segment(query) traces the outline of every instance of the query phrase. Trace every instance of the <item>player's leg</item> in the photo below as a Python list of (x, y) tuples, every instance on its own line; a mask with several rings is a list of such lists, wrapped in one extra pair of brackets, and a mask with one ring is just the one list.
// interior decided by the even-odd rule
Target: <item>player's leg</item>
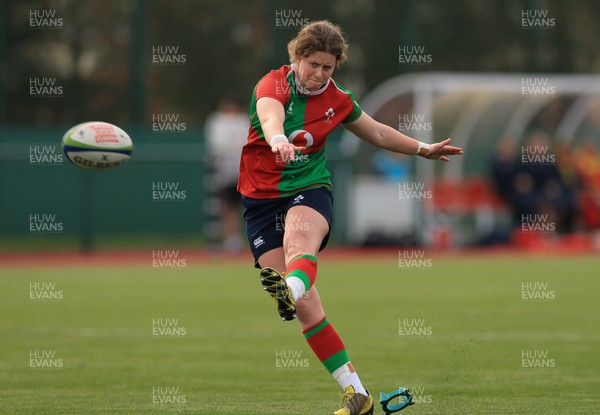
[[(316, 265), (317, 261), (315, 256), (329, 232), (329, 222), (323, 214), (313, 208), (302, 204), (307, 203), (316, 206), (323, 205), (322, 209), (329, 218), (331, 214), (331, 194), (327, 189), (322, 189), (318, 192), (309, 190), (289, 199), (289, 204), (282, 214), (278, 213), (273, 224), (276, 228), (283, 226), (282, 242), (285, 259), (284, 267), (280, 268), (271, 267), (259, 259), (259, 263), (263, 268), (261, 272), (261, 282), (264, 288), (276, 302), (278, 311), (283, 320), (293, 320), (296, 316), (296, 303), (312, 286), (316, 277)], [(283, 273), (286, 269), (287, 274), (284, 279)], [(309, 325), (314, 322), (308, 321)]]
[[(313, 210), (307, 206), (302, 209), (296, 209), (287, 217), (285, 233), (288, 237), (287, 241), (287, 261), (282, 248), (284, 235), (272, 231), (276, 228), (275, 218), (280, 216), (281, 210), (265, 206), (265, 202), (256, 202), (247, 198), (243, 200), (246, 207), (245, 218), (250, 242), (257, 266), (262, 266), (261, 279), (270, 281), (279, 289), (271, 294), (278, 304), (278, 310), (284, 321), (292, 316), (287, 300), (291, 301), (295, 317), (296, 307), (291, 290), (281, 275), (287, 264), (297, 263), (289, 269), (296, 268), (299, 263), (293, 261), (295, 253), (299, 252), (314, 256), (324, 246), (331, 222), (332, 204), (330, 192), (320, 188), (320, 196), (316, 190), (303, 193), (304, 197), (293, 199), (292, 206), (297, 199), (302, 203), (313, 205)], [(341, 340), (331, 325), (325, 319), (318, 292), (314, 286), (303, 296), (299, 296), (300, 322), (308, 342), (320, 359), (325, 362), (329, 356), (326, 348), (330, 345), (340, 349), (337, 357), (347, 355)], [(348, 358), (339, 359), (340, 366), (330, 371), (346, 391), (342, 408), (337, 413), (344, 415), (372, 413), (373, 404), (371, 396), (367, 396)], [(312, 235), (298, 235), (297, 231), (318, 230)], [(314, 283), (316, 272), (316, 266), (312, 278)], [(335, 359), (323, 364), (327, 367)], [(311, 273), (311, 269), (303, 270)]]
[(313, 207), (305, 205), (297, 205), (290, 208), (286, 213), (285, 230), (283, 244), (286, 266), (286, 281), (292, 290), (295, 302), (310, 290), (316, 280), (317, 270), (317, 260), (316, 255), (320, 248), (323, 241), (329, 232), (329, 223), (321, 213)]
[(283, 247), (279, 247), (271, 250), (263, 254), (259, 258), (259, 263), (262, 268), (266, 267), (270, 267), (277, 270), (281, 270), (281, 271), (285, 270), (285, 259)]
[(284, 233), (283, 224), (279, 223), (285, 215), (288, 199), (256, 199), (243, 196), (242, 200), (244, 205), (244, 218), (249, 244), (255, 260), (255, 267), (261, 268), (261, 282), (264, 288), (276, 302), (279, 315), (285, 320), (292, 320), (296, 317), (295, 304), (289, 295), (285, 295), (285, 290), (281, 291), (281, 287), (288, 289), (282, 276), (285, 266), (283, 247), (283, 237)]
[(285, 267), (284, 252), (282, 246), (267, 252), (259, 257), (258, 262), (262, 268), (260, 274), (260, 278), (263, 289), (269, 293), (276, 303), (278, 312), (283, 321), (293, 320), (296, 316), (296, 304), (293, 298), (291, 291), (285, 282), (284, 273)]
[(291, 285), (296, 305), (296, 312), (306, 340), (317, 357), (329, 372), (346, 392), (345, 400), (340, 411), (335, 412), (343, 415), (372, 413), (374, 404), (372, 398), (364, 388), (348, 356), (344, 343), (332, 325), (326, 318), (317, 289), (314, 285), (317, 274), (317, 261), (315, 256), (321, 246), (323, 240), (329, 231), (329, 223), (320, 212), (309, 206), (299, 205), (289, 209), (287, 213), (284, 240), (284, 249), (287, 268), (286, 282), (296, 278), (295, 286)]
[(262, 268), (260, 275), (260, 280), (264, 290), (273, 298), (277, 306), (277, 310), (282, 320), (289, 321), (296, 318), (296, 303), (293, 297), (292, 292), (285, 281), (284, 275), (285, 265), (284, 249), (280, 247), (267, 252), (259, 257), (258, 262)]
[(299, 322), (302, 330), (304, 331), (318, 324), (326, 316), (320, 300), (319, 293), (314, 285), (307, 293), (303, 295), (296, 304), (296, 309)]

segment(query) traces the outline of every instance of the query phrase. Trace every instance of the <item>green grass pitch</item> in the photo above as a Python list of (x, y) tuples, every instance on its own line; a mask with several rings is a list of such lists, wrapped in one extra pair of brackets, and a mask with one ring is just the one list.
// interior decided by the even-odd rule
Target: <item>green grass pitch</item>
[[(338, 387), (311, 352), (300, 333), (297, 322), (280, 322), (272, 302), (260, 288), (257, 270), (244, 263), (193, 265), (180, 269), (153, 269), (150, 262), (147, 266), (92, 268), (13, 268), (0, 270), (0, 414), (255, 414), (259, 415), (330, 414), (338, 407)], [(406, 385), (414, 390), (416, 403), (401, 414), (488, 414), (511, 415), (591, 414), (600, 411), (599, 260), (592, 257), (536, 259), (498, 256), (494, 258), (432, 258), (431, 267), (399, 268), (397, 259), (371, 261), (321, 260), (317, 282), (328, 317), (342, 337), (363, 382), (376, 398), (375, 414), (382, 414), (378, 395)], [(31, 300), (31, 282), (55, 284), (35, 291), (63, 297), (53, 300)], [(529, 284), (525, 294), (547, 298), (523, 300), (523, 284)], [(158, 331), (153, 328), (155, 318), (164, 323)]]

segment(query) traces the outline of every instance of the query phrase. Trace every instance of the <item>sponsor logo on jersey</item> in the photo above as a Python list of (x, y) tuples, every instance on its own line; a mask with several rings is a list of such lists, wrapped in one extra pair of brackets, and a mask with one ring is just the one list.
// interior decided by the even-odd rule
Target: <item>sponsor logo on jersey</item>
[(301, 202), (304, 198), (304, 196), (300, 194), (299, 196), (298, 194), (298, 196), (294, 198), (293, 204), (297, 204)]
[(260, 236), (255, 239), (254, 238), (253, 244), (255, 248), (256, 248), (264, 244), (265, 244), (265, 242), (263, 238), (263, 236)]
[(289, 142), (297, 146), (308, 148), (312, 147), (314, 143), (314, 139), (311, 133), (305, 130), (296, 130), (290, 134), (289, 138)]

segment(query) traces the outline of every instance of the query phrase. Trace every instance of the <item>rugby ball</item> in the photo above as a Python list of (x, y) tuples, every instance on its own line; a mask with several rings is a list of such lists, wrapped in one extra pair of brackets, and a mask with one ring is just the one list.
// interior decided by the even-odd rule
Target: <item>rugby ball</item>
[(62, 144), (63, 150), (68, 160), (77, 166), (81, 168), (93, 170), (105, 170), (115, 168), (126, 162), (130, 159), (133, 148), (133, 144), (131, 138), (125, 131), (118, 127), (109, 123), (97, 121), (80, 123), (73, 127), (66, 132), (62, 139)]

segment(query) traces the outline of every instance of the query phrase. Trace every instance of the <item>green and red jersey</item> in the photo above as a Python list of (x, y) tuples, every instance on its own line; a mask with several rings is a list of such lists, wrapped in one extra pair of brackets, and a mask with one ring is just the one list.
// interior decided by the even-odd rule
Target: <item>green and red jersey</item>
[[(301, 93), (297, 88), (297, 79), (292, 66), (284, 66), (265, 75), (254, 88), (250, 110), (250, 124), (248, 140), (242, 150), (238, 188), (241, 194), (251, 198), (266, 199), (290, 196), (302, 190), (319, 187), (332, 188), (330, 174), (326, 168), (325, 146), (327, 135), (341, 123), (349, 123), (358, 119), (362, 113), (351, 92), (341, 87), (331, 78), (320, 90), (312, 93)], [(283, 163), (271, 149), (264, 136), (256, 111), (256, 101), (263, 97), (269, 97), (281, 102), (285, 109), (284, 133), (294, 145), (307, 147), (301, 153), (297, 153), (295, 160), (288, 164)]]

